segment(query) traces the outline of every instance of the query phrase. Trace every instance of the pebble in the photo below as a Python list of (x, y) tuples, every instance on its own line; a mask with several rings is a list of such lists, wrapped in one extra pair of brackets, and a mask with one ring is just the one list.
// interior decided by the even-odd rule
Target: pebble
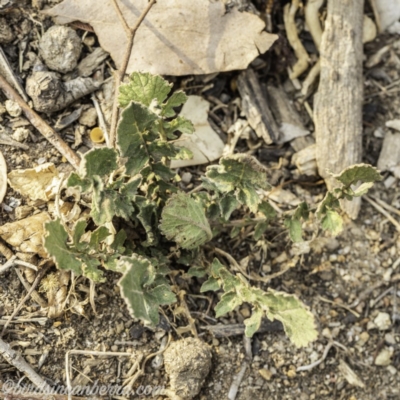
[(12, 42), (14, 40), (15, 36), (12, 29), (11, 28), (5, 18), (0, 18), (0, 44), (4, 44)]
[(360, 333), (358, 344), (361, 346), (362, 346), (369, 340), (370, 336), (368, 333), (369, 332), (363, 331), (364, 332)]
[(81, 40), (75, 31), (71, 28), (59, 25), (54, 25), (46, 31), (40, 40), (39, 45), (39, 52), (48, 68), (63, 73), (71, 72), (77, 65), (81, 52)]
[(21, 115), (22, 111), (21, 107), (15, 102), (11, 100), (6, 100), (5, 105), (5, 107), (8, 113), (11, 117), (18, 117)]
[(376, 325), (379, 330), (386, 330), (390, 328), (392, 324), (391, 322), (390, 315), (386, 313), (380, 312), (379, 312), (377, 316), (374, 320), (375, 325)]
[(391, 333), (386, 333), (384, 339), (385, 337), (385, 342), (388, 344), (392, 345), (396, 345), (396, 341), (394, 335)]
[(375, 359), (374, 364), (380, 366), (386, 366), (390, 365), (391, 361), (391, 358), (393, 353), (393, 349), (392, 348), (384, 347), (379, 353)]
[(188, 184), (190, 183), (193, 176), (190, 172), (184, 172), (181, 177), (182, 182), (187, 185)]
[(83, 111), (79, 119), (79, 123), (88, 127), (92, 127), (96, 125), (97, 121), (97, 113), (95, 108), (93, 107), (91, 107), (84, 111)]
[(13, 133), (12, 136), (13, 139), (19, 142), (23, 142), (24, 141), (29, 137), (30, 133), (29, 129), (22, 127), (18, 127), (20, 128), (16, 128)]
[(273, 375), (273, 373), (268, 369), (263, 368), (258, 371), (259, 373), (265, 380), (270, 381)]

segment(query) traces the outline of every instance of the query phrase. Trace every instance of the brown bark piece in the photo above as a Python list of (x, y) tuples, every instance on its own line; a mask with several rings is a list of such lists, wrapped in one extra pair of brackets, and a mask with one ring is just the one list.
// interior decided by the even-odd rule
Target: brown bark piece
[[(362, 62), (363, 51), (362, 42), (363, 12), (364, 1), (342, 0), (329, 0), (327, 17), (321, 45), (321, 75), (319, 88), (315, 99), (314, 116), (316, 135), (316, 155), (319, 174), (324, 177), (329, 189), (335, 188), (335, 183), (328, 172), (340, 173), (345, 167), (361, 162), (362, 148), (362, 113), (363, 91)], [(361, 204), (359, 200), (343, 204), (344, 209), (350, 217), (356, 218)]]
[(237, 83), (239, 92), (242, 99), (242, 109), (250, 125), (254, 130), (259, 138), (263, 138), (266, 144), (270, 144), (278, 141), (279, 135), (279, 128), (268, 105), (266, 98), (266, 94), (262, 89), (259, 81), (253, 70), (249, 68), (240, 74)]

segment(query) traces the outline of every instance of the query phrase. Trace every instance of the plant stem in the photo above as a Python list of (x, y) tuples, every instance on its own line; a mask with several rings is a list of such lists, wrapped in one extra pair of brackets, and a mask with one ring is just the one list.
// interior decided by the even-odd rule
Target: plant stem
[(115, 9), (122, 24), (127, 34), (128, 40), (122, 64), (119, 70), (115, 74), (115, 88), (113, 108), (112, 113), (110, 133), (109, 140), (109, 145), (111, 148), (115, 146), (116, 131), (118, 118), (118, 89), (122, 81), (127, 69), (132, 50), (134, 40), (136, 32), (153, 5), (156, 3), (156, 0), (151, 0), (137, 21), (134, 27), (130, 28), (127, 23), (118, 4), (117, 0), (113, 0), (113, 4)]

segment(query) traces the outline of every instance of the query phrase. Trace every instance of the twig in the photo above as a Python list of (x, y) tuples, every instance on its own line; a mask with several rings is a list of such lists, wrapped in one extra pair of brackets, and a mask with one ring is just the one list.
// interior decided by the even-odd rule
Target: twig
[(325, 348), (325, 349), (321, 358), (316, 361), (315, 362), (308, 365), (302, 366), (297, 368), (295, 372), (308, 371), (312, 369), (322, 363), (326, 358), (329, 352), (329, 351), (334, 344), (333, 341), (330, 341)]
[(91, 98), (98, 116), (99, 126), (101, 129), (104, 135), (107, 146), (110, 147), (109, 141), (109, 137), (106, 124), (104, 118), (102, 111), (98, 102), (94, 94), (92, 94)]
[(360, 316), (360, 314), (356, 312), (349, 307), (339, 303), (335, 303), (335, 302), (325, 298), (321, 296), (317, 297), (322, 301), (333, 305), (344, 309), (348, 311), (353, 314), (356, 318), (359, 318)]
[(0, 266), (0, 275), (4, 272), (10, 268), (14, 265), (14, 262), (17, 257), (14, 255), (2, 266)]
[(284, 8), (284, 22), (285, 28), (287, 35), (288, 40), (295, 53), (298, 60), (293, 67), (293, 71), (290, 75), (290, 79), (295, 79), (299, 77), (307, 68), (309, 64), (309, 57), (305, 49), (298, 36), (295, 20), (295, 15), (299, 7), (299, 0), (292, 0), (292, 4), (287, 4)]
[(40, 375), (36, 373), (33, 369), (23, 358), (20, 354), (12, 349), (7, 343), (0, 339), (0, 353), (8, 363), (9, 363), (25, 374), (28, 378), (28, 379), (45, 393), (50, 393), (51, 387), (42, 379)]
[(20, 302), (9, 318), (7, 322), (4, 326), (0, 336), (1, 337), (3, 336), (9, 323), (16, 315), (25, 303), (30, 297), (33, 292), (38, 285), (45, 274), (52, 264), (53, 263), (49, 263), (41, 269), (31, 287), (26, 295)]
[(364, 199), (368, 201), (374, 208), (382, 214), (394, 225), (398, 232), (400, 232), (400, 224), (384, 209), (369, 197), (368, 196), (364, 196)]
[(121, 22), (128, 37), (128, 41), (125, 52), (121, 67), (115, 74), (115, 89), (110, 131), (109, 140), (109, 146), (114, 148), (116, 134), (116, 130), (118, 117), (118, 89), (122, 81), (126, 71), (128, 65), (132, 50), (134, 40), (136, 32), (151, 8), (156, 2), (156, 0), (151, 0), (145, 9), (140, 16), (133, 28), (130, 28), (127, 23), (118, 4), (117, 0), (113, 0), (113, 4), (116, 11)]
[(228, 394), (228, 399), (231, 400), (235, 400), (236, 396), (245, 373), (248, 366), (248, 362), (244, 362), (239, 372), (234, 378), (230, 387)]
[[(48, 303), (42, 298), (36, 290), (34, 290), (31, 294), (32, 297), (34, 301), (36, 301), (40, 306), (44, 308), (48, 307)], [(16, 272), (18, 277), (23, 285), (27, 291), (28, 292), (30, 291), (31, 287), (31, 286), (24, 278), (22, 274), (19, 270), (20, 269), (16, 268), (15, 271)]]
[(4, 325), (9, 322), (9, 323), (14, 324), (18, 324), (30, 322), (36, 322), (40, 324), (41, 325), (45, 325), (49, 318), (45, 317), (39, 317), (37, 318), (19, 318), (15, 320), (5, 319), (0, 319), (0, 326), (3, 325)]
[(36, 112), (31, 109), (28, 105), (12, 87), (4, 78), (4, 77), (0, 75), (0, 88), (7, 97), (9, 99), (18, 103), (27, 118), (36, 129), (59, 151), (71, 164), (75, 169), (78, 169), (80, 162), (80, 158), (63, 140), (54, 129), (49, 126)]

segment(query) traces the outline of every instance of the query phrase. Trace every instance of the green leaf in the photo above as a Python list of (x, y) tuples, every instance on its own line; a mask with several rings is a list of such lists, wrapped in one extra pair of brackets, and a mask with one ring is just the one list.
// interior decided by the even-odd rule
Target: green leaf
[(173, 159), (178, 160), (188, 160), (193, 158), (193, 152), (187, 148), (185, 147), (176, 147), (178, 150), (178, 152)]
[(82, 192), (86, 192), (91, 188), (92, 184), (91, 180), (90, 180), (86, 178), (81, 178), (77, 173), (73, 172), (72, 172), (68, 178), (67, 181), (67, 187), (80, 187), (80, 188)]
[(277, 214), (275, 210), (270, 204), (268, 201), (262, 201), (259, 205), (258, 207), (258, 211), (262, 213), (266, 218), (268, 220), (275, 218)]
[(290, 218), (286, 218), (284, 222), (285, 226), (289, 229), (289, 235), (291, 240), (296, 243), (297, 242), (301, 242), (302, 240), (302, 224), (300, 220), (293, 217), (288, 217)]
[(231, 194), (227, 194), (221, 198), (219, 202), (220, 212), (222, 217), (225, 221), (229, 220), (230, 217), (233, 211), (234, 211), (238, 208), (239, 204), (239, 203), (235, 196)]
[(335, 211), (328, 210), (325, 215), (322, 219), (321, 221), (321, 225), (324, 230), (328, 230), (335, 236), (342, 232), (343, 228), (343, 220), (341, 216)]
[(91, 233), (89, 245), (98, 251), (102, 242), (109, 236), (110, 236), (110, 232), (109, 231), (105, 226), (101, 226)]
[(270, 186), (267, 181), (266, 168), (253, 157), (243, 154), (237, 154), (232, 156), (221, 158), (219, 165), (209, 166), (206, 173), (206, 179), (222, 193), (227, 193), (234, 192), (239, 202), (248, 206), (252, 212), (256, 212), (261, 200), (255, 189), (266, 189)]
[(272, 321), (276, 319), (282, 323), (285, 331), (292, 343), (297, 347), (305, 347), (319, 336), (315, 326), (314, 316), (304, 304), (294, 295), (268, 289), (268, 292), (259, 294), (259, 305), (265, 309), (268, 318)]
[(209, 291), (216, 291), (220, 289), (220, 284), (218, 280), (211, 276), (202, 284), (200, 291), (201, 293)]
[(263, 221), (256, 224), (254, 231), (254, 240), (258, 241), (269, 227), (269, 223), (267, 221)]
[(257, 308), (253, 310), (251, 317), (244, 320), (245, 328), (245, 334), (247, 337), (251, 337), (257, 332), (260, 327), (262, 318), (264, 313), (262, 309), (263, 308)]
[(277, 320), (281, 321), (289, 338), (297, 347), (306, 346), (312, 341), (316, 339), (318, 334), (316, 329), (313, 315), (309, 310), (296, 296), (281, 292), (278, 292), (270, 289), (266, 292), (250, 286), (246, 280), (239, 273), (236, 277), (228, 271), (217, 259), (214, 259), (211, 269), (212, 276), (216, 280), (223, 286), (225, 292), (221, 298), (215, 309), (217, 317), (233, 310), (244, 301), (253, 305), (253, 314), (249, 319), (245, 321), (246, 327), (246, 335), (250, 336), (256, 332), (260, 324), (263, 313), (271, 320)]
[(332, 174), (333, 177), (344, 185), (344, 186), (349, 187), (355, 184), (360, 181), (363, 182), (373, 182), (380, 181), (383, 179), (378, 170), (374, 167), (370, 165), (364, 164), (357, 164), (349, 167), (345, 169), (339, 174)]
[[(49, 255), (52, 257), (59, 269), (72, 271), (77, 275), (81, 275), (82, 273), (81, 261), (76, 257), (76, 253), (67, 246), (68, 234), (58, 218), (54, 221), (50, 221), (45, 224), (45, 228), (46, 232), (44, 240), (44, 246)], [(80, 222), (79, 227), (82, 228), (82, 222)], [(81, 235), (81, 229), (77, 236)]]
[(218, 318), (223, 315), (234, 310), (238, 306), (240, 306), (243, 302), (243, 300), (234, 292), (228, 292), (223, 294), (219, 303), (216, 305), (214, 309), (216, 318)]
[[(137, 102), (149, 107), (154, 99), (160, 105), (167, 97), (172, 88), (172, 84), (170, 84), (160, 76), (156, 75), (156, 76), (149, 73), (145, 73), (133, 72), (130, 77), (129, 83), (121, 85), (119, 89), (120, 93), (118, 99), (121, 107), (127, 107), (131, 101)], [(171, 101), (176, 102), (176, 97)], [(173, 105), (169, 109), (170, 112), (170, 109), (175, 106)]]
[(308, 220), (310, 211), (308, 206), (307, 203), (303, 202), (299, 204), (294, 213), (293, 216), (294, 219), (298, 219)]
[(122, 112), (121, 118), (117, 130), (117, 147), (122, 157), (126, 157), (127, 161), (125, 165), (127, 175), (137, 175), (149, 162), (151, 155), (148, 148), (149, 144), (158, 139), (158, 135), (153, 132), (155, 128), (155, 123), (159, 117), (142, 104), (131, 102), (127, 108)]
[(173, 133), (178, 131), (184, 134), (192, 134), (194, 131), (194, 126), (192, 122), (184, 117), (180, 116), (178, 116), (178, 117), (164, 124), (164, 128), (166, 133), (168, 137), (173, 138), (172, 135)]
[[(187, 270), (187, 275), (191, 277), (195, 277), (202, 278), (207, 275), (207, 271), (206, 270), (203, 266), (199, 266), (195, 265), (195, 266), (190, 267), (188, 271)], [(202, 293), (202, 288), (200, 290)], [(219, 290), (219, 285), (218, 288)]]
[(162, 115), (168, 118), (172, 117), (176, 114), (174, 110), (174, 108), (179, 107), (184, 104), (187, 100), (187, 98), (186, 94), (182, 91), (175, 91), (170, 97), (163, 105), (162, 108)]
[(340, 203), (338, 199), (336, 198), (332, 192), (327, 192), (326, 196), (324, 198), (318, 206), (316, 212), (317, 217), (321, 219), (326, 213), (329, 210), (339, 209), (340, 207)]
[(115, 170), (117, 169), (117, 153), (115, 149), (104, 147), (106, 148), (99, 148), (93, 149), (89, 151), (85, 154), (80, 167), (80, 172), (82, 177), (91, 179), (95, 176), (103, 177), (111, 174)]
[(156, 205), (145, 198), (137, 195), (135, 204), (139, 211), (136, 215), (137, 219), (140, 221), (146, 232), (147, 238), (146, 242), (141, 243), (146, 246), (154, 245), (157, 241), (156, 233), (155, 232), (157, 217)]
[(353, 191), (352, 195), (355, 197), (360, 197), (367, 193), (369, 190), (374, 184), (374, 182), (366, 182), (362, 184), (355, 189)]
[(125, 271), (121, 279), (118, 284), (121, 290), (121, 294), (127, 305), (132, 317), (141, 319), (145, 323), (154, 326), (158, 324), (159, 320), (158, 307), (161, 305), (173, 303), (176, 299), (170, 288), (165, 285), (157, 285), (154, 287), (151, 286), (156, 279), (156, 269), (148, 259), (134, 254), (132, 257), (121, 257), (118, 264), (119, 269)]
[(193, 199), (188, 195), (183, 193), (173, 194), (166, 204), (162, 212), (162, 220), (160, 226), (161, 232), (166, 236), (168, 240), (173, 240), (184, 249), (193, 249), (203, 244), (212, 239), (212, 234), (210, 226), (206, 217), (204, 209), (200, 203)]

